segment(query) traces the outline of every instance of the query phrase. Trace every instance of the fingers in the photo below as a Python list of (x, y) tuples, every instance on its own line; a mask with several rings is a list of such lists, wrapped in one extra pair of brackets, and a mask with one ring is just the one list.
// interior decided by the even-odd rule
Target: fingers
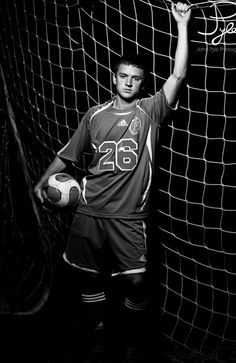
[(191, 5), (189, 5), (185, 3), (179, 2), (175, 4), (172, 1), (172, 11), (175, 18), (178, 22), (188, 22), (190, 17), (191, 11)]
[(175, 4), (172, 1), (172, 9), (173, 9), (179, 13), (179, 14), (184, 15), (189, 11), (191, 6), (190, 6), (185, 3), (183, 3), (179, 2)]
[(44, 200), (42, 196), (41, 189), (36, 188), (35, 187), (34, 192), (36, 196), (42, 204), (43, 202), (44, 204)]
[(42, 196), (41, 197), (41, 193), (38, 193), (36, 194), (38, 198), (43, 205), (44, 201), (44, 200)]
[(185, 14), (189, 9), (190, 8), (189, 5), (188, 5), (184, 3), (178, 2), (175, 6), (178, 13), (185, 15)]

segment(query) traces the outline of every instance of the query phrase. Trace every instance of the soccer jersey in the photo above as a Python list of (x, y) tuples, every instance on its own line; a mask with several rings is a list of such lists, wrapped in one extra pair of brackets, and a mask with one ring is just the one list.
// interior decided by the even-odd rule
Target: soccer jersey
[(88, 168), (88, 172), (81, 182), (82, 195), (77, 208), (78, 212), (95, 216), (110, 218), (143, 218), (147, 216), (149, 211), (149, 198), (154, 166), (154, 159), (157, 140), (158, 128), (172, 110), (167, 101), (163, 89), (151, 97), (139, 99), (134, 106), (124, 110), (118, 110), (113, 107), (114, 100), (91, 108), (84, 116), (70, 141), (57, 154), (60, 158), (76, 162), (90, 146), (93, 155), (92, 160)]

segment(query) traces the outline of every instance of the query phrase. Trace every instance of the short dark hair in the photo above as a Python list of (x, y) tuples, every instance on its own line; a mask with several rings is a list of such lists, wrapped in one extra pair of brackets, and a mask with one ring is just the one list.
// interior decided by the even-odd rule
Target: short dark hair
[(131, 54), (125, 54), (118, 58), (114, 65), (113, 70), (114, 74), (116, 74), (121, 64), (132, 65), (143, 70), (144, 74), (144, 78), (146, 79), (148, 72), (147, 62), (145, 61), (144, 57), (139, 54), (129, 53)]

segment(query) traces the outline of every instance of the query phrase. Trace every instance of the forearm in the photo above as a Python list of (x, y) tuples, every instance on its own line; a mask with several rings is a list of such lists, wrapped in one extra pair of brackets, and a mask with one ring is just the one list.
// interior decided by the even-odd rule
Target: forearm
[(177, 78), (179, 80), (183, 80), (186, 76), (187, 72), (188, 60), (188, 24), (183, 24), (181, 23), (177, 25), (178, 29), (178, 38), (176, 50), (175, 55), (175, 62), (173, 72), (173, 76)]
[(47, 180), (50, 175), (61, 172), (63, 170), (66, 168), (66, 164), (57, 156), (56, 156), (49, 165), (48, 167), (42, 176), (39, 182), (41, 185)]
[(43, 201), (43, 199), (41, 194), (43, 185), (52, 174), (58, 173), (65, 169), (66, 168), (66, 164), (57, 156), (56, 156), (49, 165), (48, 167), (36, 185), (34, 189), (34, 191), (36, 195), (40, 200), (42, 203)]

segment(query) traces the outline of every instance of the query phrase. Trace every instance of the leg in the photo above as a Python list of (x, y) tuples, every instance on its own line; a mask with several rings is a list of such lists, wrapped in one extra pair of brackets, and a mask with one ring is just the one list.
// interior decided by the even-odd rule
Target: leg
[(93, 217), (81, 214), (76, 214), (72, 224), (66, 249), (64, 256), (65, 261), (74, 267), (74, 268), (79, 275), (84, 318), (87, 319), (88, 325), (95, 328), (104, 318), (105, 295), (102, 276), (104, 257), (104, 236), (102, 222), (99, 218), (93, 218)]
[(148, 307), (148, 299), (146, 279), (146, 275), (143, 273), (136, 273), (132, 274), (123, 275), (124, 279), (124, 283), (126, 286), (126, 296), (124, 302), (124, 310), (123, 323), (124, 333), (126, 337), (128, 346), (133, 359), (135, 363), (143, 363), (147, 361), (149, 338), (148, 334), (149, 332), (149, 322), (147, 309)]
[(84, 317), (89, 327), (93, 329), (100, 323), (104, 321), (104, 316), (106, 300), (103, 283), (100, 274), (96, 273), (88, 272), (80, 272), (81, 286), (81, 295), (82, 305)]
[(116, 276), (116, 277), (109, 279), (107, 287), (107, 303), (105, 312), (104, 329), (105, 347), (106, 363), (118, 363), (123, 362), (126, 350), (126, 342), (124, 338), (123, 323), (123, 313), (124, 297), (124, 293), (122, 290), (122, 282), (120, 276)]
[(149, 349), (148, 348), (149, 341), (148, 336), (147, 292), (147, 289), (145, 281), (145, 274), (141, 273), (137, 273), (135, 274), (121, 275), (112, 278), (108, 289), (107, 302), (105, 316), (105, 332), (106, 354), (107, 358), (106, 363), (123, 363), (127, 362), (138, 363), (146, 363)]
[(119, 291), (113, 294), (113, 300), (111, 300), (113, 307), (113, 313), (111, 310), (110, 326), (109, 324), (110, 332), (109, 336), (117, 337), (113, 340), (113, 346), (116, 344), (118, 350), (119, 346), (132, 345), (140, 346), (140, 331), (142, 336), (146, 336), (143, 330), (145, 310), (147, 303), (147, 288), (145, 279), (146, 263), (146, 225), (144, 221), (140, 220), (132, 220), (122, 219), (116, 220), (108, 219), (106, 222), (106, 230), (108, 234), (109, 241), (113, 254), (115, 257), (115, 262), (112, 266), (112, 284), (114, 289), (114, 282), (119, 280)]

